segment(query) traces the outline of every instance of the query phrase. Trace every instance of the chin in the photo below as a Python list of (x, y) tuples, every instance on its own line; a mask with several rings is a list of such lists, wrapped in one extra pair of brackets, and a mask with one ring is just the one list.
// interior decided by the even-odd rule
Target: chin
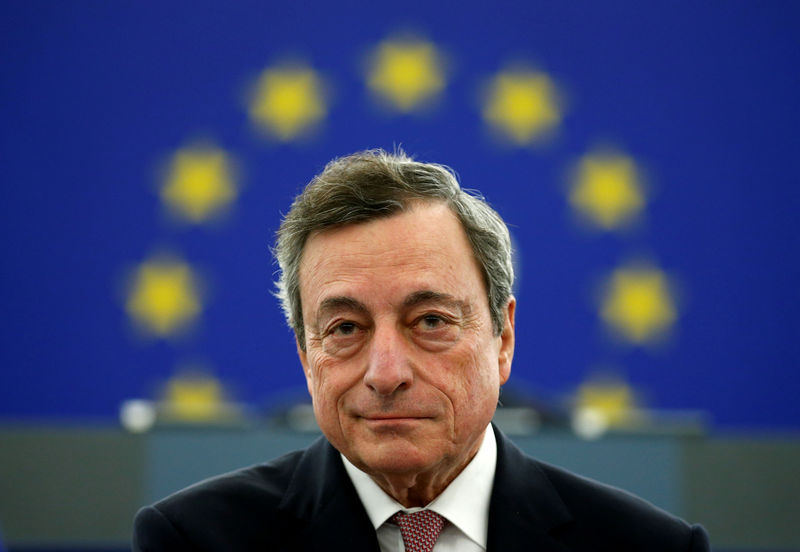
[(382, 443), (378, 445), (368, 445), (362, 450), (354, 449), (354, 459), (348, 457), (355, 465), (367, 473), (394, 474), (398, 475), (426, 471), (436, 464), (436, 459), (432, 458), (430, 454), (412, 445), (397, 443)]

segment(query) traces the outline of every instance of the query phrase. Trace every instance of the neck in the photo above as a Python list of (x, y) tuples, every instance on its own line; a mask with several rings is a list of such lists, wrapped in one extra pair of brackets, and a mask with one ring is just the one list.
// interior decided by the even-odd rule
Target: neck
[(444, 468), (440, 466), (428, 471), (398, 474), (370, 473), (371, 479), (386, 493), (406, 508), (419, 507), (424, 507), (438, 497), (472, 460), (479, 449), (482, 442), (482, 438), (477, 445), (463, 461), (458, 464)]
[(449, 478), (443, 482), (428, 481), (423, 478), (411, 477), (413, 478), (403, 478), (379, 476), (372, 476), (372, 478), (380, 488), (395, 500), (406, 508), (419, 507), (423, 507), (431, 502), (444, 491), (444, 490), (455, 477)]

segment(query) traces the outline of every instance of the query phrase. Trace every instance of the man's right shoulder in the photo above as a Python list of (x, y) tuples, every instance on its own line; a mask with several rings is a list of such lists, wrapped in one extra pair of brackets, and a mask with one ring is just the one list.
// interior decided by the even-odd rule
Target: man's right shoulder
[[(248, 467), (206, 479), (168, 496), (152, 505), (139, 509), (134, 522), (134, 550), (170, 550), (225, 549), (240, 544), (258, 546), (271, 530), (292, 522), (279, 510), (304, 451), (295, 451), (268, 462)], [(230, 536), (236, 539), (236, 543), (229, 541)]]
[(170, 509), (176, 506), (186, 507), (187, 503), (196, 504), (204, 504), (208, 499), (221, 500), (226, 502), (245, 499), (249, 496), (257, 497), (259, 501), (265, 501), (276, 506), (283, 495), (293, 475), (299, 460), (305, 451), (298, 450), (269, 461), (212, 477), (196, 483), (161, 500), (155, 505), (163, 509)]

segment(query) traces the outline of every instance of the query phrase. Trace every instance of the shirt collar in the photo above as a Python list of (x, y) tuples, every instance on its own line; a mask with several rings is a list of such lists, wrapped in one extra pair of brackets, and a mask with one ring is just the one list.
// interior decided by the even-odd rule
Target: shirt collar
[[(496, 466), (497, 452), (495, 436), (490, 424), (484, 433), (482, 443), (478, 451), (471, 461), (443, 492), (425, 507), (442, 515), (473, 541), (485, 548), (487, 542), (489, 506)], [(373, 526), (376, 530), (397, 511), (412, 512), (422, 508), (405, 508), (382, 490), (368, 475), (357, 468), (341, 454), (346, 470), (355, 488)]]

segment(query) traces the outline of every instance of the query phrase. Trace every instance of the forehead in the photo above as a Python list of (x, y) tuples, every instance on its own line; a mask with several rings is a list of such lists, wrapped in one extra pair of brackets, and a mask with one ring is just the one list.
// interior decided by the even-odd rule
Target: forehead
[(445, 203), (430, 203), (417, 205), (408, 210), (395, 215), (312, 234), (306, 243), (300, 265), (300, 287), (303, 309), (312, 308), (329, 295), (356, 296), (376, 293), (386, 298), (393, 293), (411, 293), (422, 290), (430, 290), (460, 296), (477, 293), (485, 293), (481, 272), (461, 223)]

